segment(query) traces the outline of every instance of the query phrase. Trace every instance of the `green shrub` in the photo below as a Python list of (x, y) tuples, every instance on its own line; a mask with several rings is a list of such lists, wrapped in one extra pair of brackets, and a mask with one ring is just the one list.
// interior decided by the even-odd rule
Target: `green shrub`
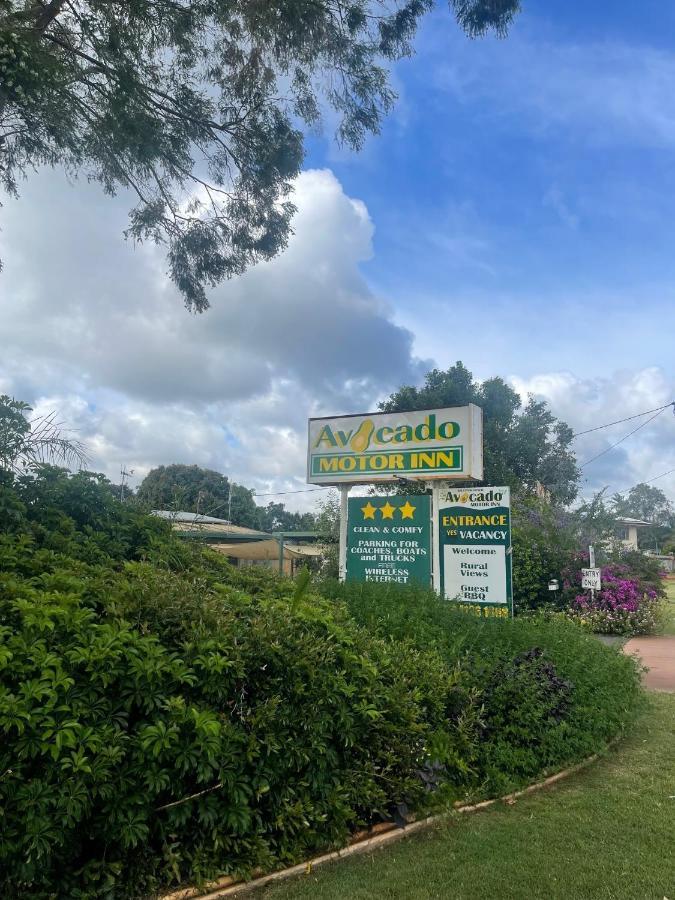
[[(478, 618), (443, 600), (429, 590), (388, 585), (329, 583), (323, 589), (327, 596), (345, 601), (353, 617), (375, 634), (413, 642), (418, 648), (433, 648), (451, 665), (459, 665), (467, 677), (466, 690), (475, 689), (483, 704), (483, 715), (490, 739), (478, 740), (476, 754), (470, 761), (476, 783), (486, 793), (500, 792), (530, 778), (590, 755), (626, 728), (634, 717), (640, 695), (639, 675), (633, 661), (601, 643), (561, 616), (533, 616), (504, 620)], [(551, 693), (551, 683), (570, 685), (564, 716), (557, 715), (558, 701)], [(522, 659), (537, 650), (537, 665), (522, 666)], [(507, 723), (508, 727), (491, 727), (489, 722)]]
[[(146, 563), (129, 564), (122, 573), (70, 560), (21, 537), (3, 539), (0, 579), (0, 763), (3, 824), (0, 842), (0, 869), (5, 895), (135, 897), (170, 881), (198, 881), (221, 872), (244, 873), (300, 859), (323, 848), (343, 843), (350, 831), (403, 805), (420, 806), (426, 789), (420, 772), (433, 758), (456, 784), (466, 779), (461, 725), (453, 726), (461, 673), (445, 664), (438, 654), (371, 636), (325, 599), (295, 597), (291, 584), (255, 574), (242, 577), (212, 557), (181, 576)], [(258, 594), (242, 590), (239, 581), (258, 583)], [(232, 582), (215, 581), (210, 569)]]
[(555, 507), (531, 497), (518, 497), (514, 503), (512, 540), (513, 582), (514, 605), (517, 612), (544, 608), (562, 604), (561, 594), (547, 590), (550, 579), (561, 579), (563, 571), (569, 567), (574, 556), (576, 541), (566, 513)]
[(89, 475), (74, 476), (49, 468), (20, 481), (3, 478), (0, 493), (0, 605), (0, 885), (4, 896), (134, 898), (176, 883), (272, 868), (343, 843), (351, 830), (408, 808), (419, 810), (452, 797), (498, 793), (599, 749), (631, 722), (639, 694), (635, 664), (556, 617), (509, 621), (477, 620), (424, 590), (385, 585), (323, 584), (318, 595), (305, 580), (295, 584), (261, 569), (234, 569), (218, 554), (179, 542), (162, 523), (116, 501), (104, 479)]

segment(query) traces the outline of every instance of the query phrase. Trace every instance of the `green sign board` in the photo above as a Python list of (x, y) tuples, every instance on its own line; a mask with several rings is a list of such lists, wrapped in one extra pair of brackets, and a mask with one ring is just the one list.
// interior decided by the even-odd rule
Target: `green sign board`
[(472, 404), (466, 406), (394, 413), (375, 413), (310, 419), (308, 423), (308, 482), (314, 484), (336, 484), (394, 482), (401, 477), (428, 480), (483, 479), (482, 409)]
[(403, 584), (418, 583), (428, 586), (431, 580), (430, 497), (426, 495), (349, 498), (348, 505), (346, 580), (366, 582), (394, 582)]
[(481, 615), (502, 617), (512, 615), (512, 579), (510, 491), (508, 487), (487, 487), (468, 489), (442, 489), (439, 499), (438, 520), (440, 575), (441, 594), (447, 598), (465, 604)]

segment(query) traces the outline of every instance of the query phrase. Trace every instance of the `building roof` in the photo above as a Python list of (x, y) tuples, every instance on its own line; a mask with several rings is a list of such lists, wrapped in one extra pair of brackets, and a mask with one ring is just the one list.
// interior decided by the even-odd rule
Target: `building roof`
[(230, 521), (220, 518), (198, 514), (193, 512), (164, 510), (152, 510), (152, 515), (175, 522), (181, 523), (200, 524), (204, 523), (209, 524), (230, 525)]
[[(227, 520), (185, 511), (153, 510), (152, 514), (170, 522), (174, 530), (184, 538), (196, 538), (207, 542), (236, 543), (273, 541), (274, 545), (278, 547), (278, 540), (283, 540), (285, 544), (293, 544), (298, 541), (317, 540), (320, 536), (314, 532), (303, 531), (291, 532), (276, 532), (272, 534), (241, 526), (233, 525)], [(299, 552), (309, 555), (313, 555), (308, 549)]]
[(653, 523), (638, 519), (629, 517), (617, 517), (616, 522), (619, 524), (638, 527), (651, 527)]
[(152, 514), (170, 522), (174, 530), (178, 532), (183, 536), (191, 536), (203, 538), (212, 537), (217, 538), (224, 537), (229, 540), (237, 541), (242, 540), (261, 540), (270, 538), (270, 534), (258, 530), (232, 524), (227, 520), (195, 513), (182, 511), (153, 510)]

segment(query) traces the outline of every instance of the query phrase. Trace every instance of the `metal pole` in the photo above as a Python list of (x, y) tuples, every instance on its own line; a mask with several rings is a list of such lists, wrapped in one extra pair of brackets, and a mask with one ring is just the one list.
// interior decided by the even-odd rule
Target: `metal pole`
[(283, 575), (284, 551), (284, 535), (280, 534), (277, 538), (279, 546), (279, 573)]
[(344, 582), (346, 578), (347, 546), (348, 510), (348, 498), (350, 487), (349, 485), (340, 485), (340, 517), (339, 540), (339, 580)]
[(440, 492), (443, 486), (438, 484), (438, 482), (433, 482), (432, 486), (431, 505), (431, 530), (432, 552), (432, 582), (433, 588), (439, 595), (441, 591), (440, 539), (439, 528), (439, 504)]

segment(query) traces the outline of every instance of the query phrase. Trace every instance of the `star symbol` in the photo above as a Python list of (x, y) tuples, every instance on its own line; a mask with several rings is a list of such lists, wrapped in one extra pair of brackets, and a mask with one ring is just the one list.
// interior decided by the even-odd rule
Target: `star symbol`
[(375, 519), (375, 515), (376, 509), (369, 501), (365, 506), (361, 508), (363, 513), (364, 519)]
[(406, 500), (406, 503), (402, 506), (400, 508), (403, 519), (413, 519), (416, 507), (412, 506), (410, 502)]
[(393, 519), (394, 517), (395, 507), (393, 506), (387, 501), (381, 508), (382, 518), (385, 519)]

